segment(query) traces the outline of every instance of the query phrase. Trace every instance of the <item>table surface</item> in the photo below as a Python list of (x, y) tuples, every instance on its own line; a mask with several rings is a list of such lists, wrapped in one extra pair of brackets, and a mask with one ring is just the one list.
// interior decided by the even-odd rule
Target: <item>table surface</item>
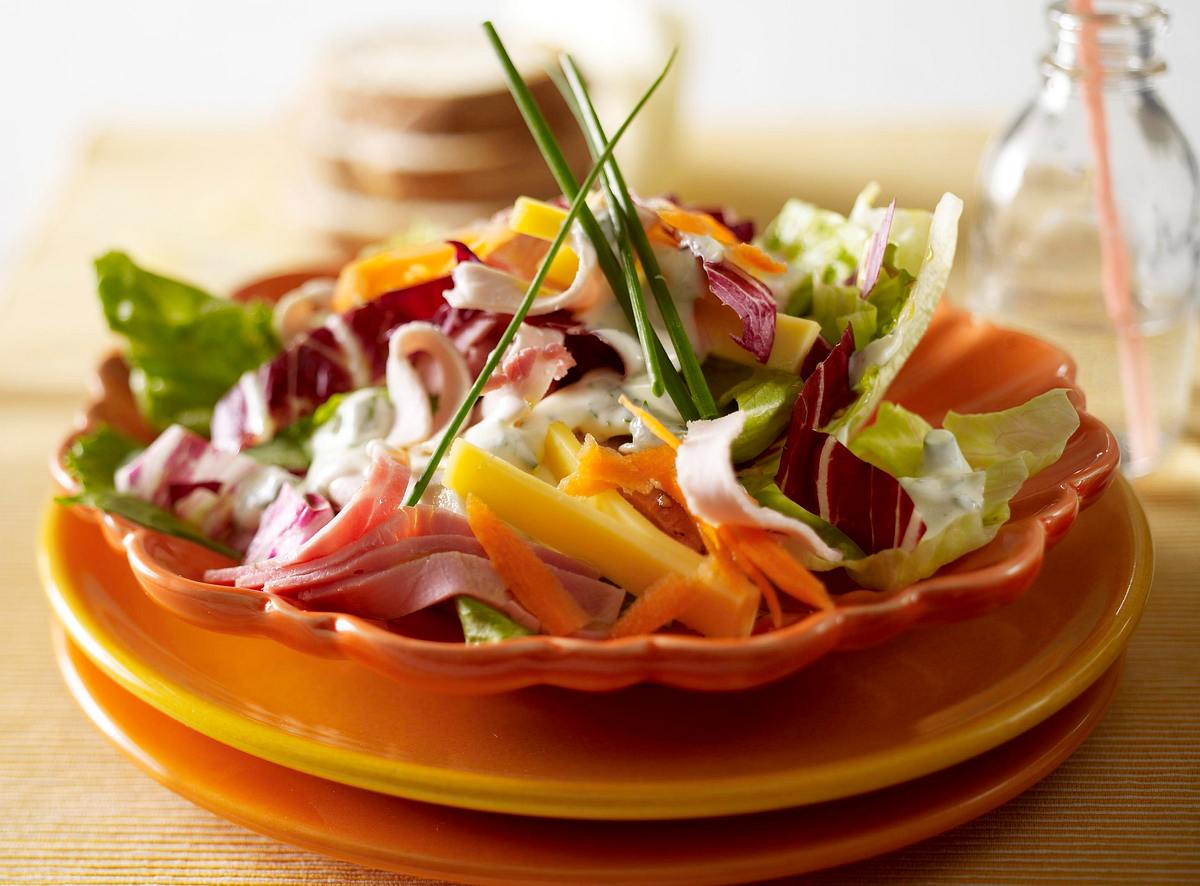
[[(219, 290), (258, 273), (320, 258), (326, 250), (318, 236), (289, 223), (290, 156), (282, 140), (258, 131), (123, 131), (98, 135), (6, 282), (0, 300), (0, 464), (6, 498), (0, 522), (9, 543), (0, 552), (0, 575), (8, 592), (7, 615), (0, 627), (0, 883), (199, 883), (215, 881), (313, 883), (408, 883), (413, 879), (356, 868), (260, 837), (201, 810), (147, 778), (104, 740), (77, 708), (59, 679), (49, 647), (48, 614), (34, 566), (35, 529), (49, 492), (46, 456), (84, 398), (83, 378), (108, 341), (94, 299), (89, 260), (109, 247), (127, 248), (146, 263)], [(1026, 794), (970, 824), (909, 849), (811, 878), (820, 883), (1193, 882), (1200, 878), (1200, 480), (1200, 411), (1194, 409), (1186, 437), (1157, 474), (1136, 484), (1150, 519), (1158, 556), (1150, 605), (1128, 652), (1124, 681), (1106, 721), (1065, 765)], [(723, 200), (764, 215), (774, 194), (801, 194), (845, 206), (866, 174), (875, 175), (898, 191), (902, 203), (931, 205), (942, 187), (967, 193), (983, 131), (950, 128), (896, 133), (887, 157), (860, 147), (880, 137), (778, 150), (749, 172), (725, 165), (721, 140), (710, 138), (679, 172), (684, 193)]]

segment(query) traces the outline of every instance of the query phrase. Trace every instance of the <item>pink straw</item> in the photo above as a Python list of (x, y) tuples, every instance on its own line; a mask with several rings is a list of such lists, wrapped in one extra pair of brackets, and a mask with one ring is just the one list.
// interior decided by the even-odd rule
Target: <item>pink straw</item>
[(1128, 427), (1131, 462), (1136, 463), (1152, 460), (1156, 456), (1159, 442), (1155, 429), (1157, 425), (1142, 336), (1135, 324), (1130, 286), (1131, 274), (1128, 248), (1120, 228), (1112, 186), (1102, 82), (1103, 75), (1095, 33), (1097, 23), (1085, 19), (1094, 15), (1092, 0), (1071, 0), (1072, 11), (1085, 18), (1081, 35), (1080, 58), (1083, 75), (1082, 86), (1088, 121), (1089, 140), (1095, 165), (1095, 199), (1101, 251), (1102, 288), (1107, 312), (1117, 334), (1119, 375)]

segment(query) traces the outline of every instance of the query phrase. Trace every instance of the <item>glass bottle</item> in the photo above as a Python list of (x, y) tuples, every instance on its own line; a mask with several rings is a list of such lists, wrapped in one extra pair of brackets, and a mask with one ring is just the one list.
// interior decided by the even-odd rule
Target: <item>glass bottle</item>
[(1001, 325), (1026, 329), (1063, 347), (1077, 362), (1077, 379), (1087, 394), (1089, 410), (1112, 428), (1120, 441), (1124, 469), (1135, 476), (1151, 469), (1180, 430), (1187, 415), (1195, 341), (1197, 267), (1200, 260), (1200, 192), (1195, 156), (1155, 89), (1155, 80), (1166, 69), (1157, 46), (1166, 29), (1167, 16), (1159, 6), (1140, 2), (1054, 3), (1047, 10), (1053, 43), (1041, 62), (1042, 84), (1039, 93), (987, 149), (980, 168), (970, 254), (967, 306)]

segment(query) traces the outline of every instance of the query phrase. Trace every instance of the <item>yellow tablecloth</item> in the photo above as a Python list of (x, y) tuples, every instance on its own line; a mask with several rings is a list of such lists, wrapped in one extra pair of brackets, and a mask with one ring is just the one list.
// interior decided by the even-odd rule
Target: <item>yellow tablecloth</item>
[[(54, 667), (48, 641), (48, 615), (33, 564), (36, 523), (49, 491), (46, 455), (83, 399), (83, 381), (106, 340), (94, 299), (89, 259), (110, 246), (127, 248), (145, 262), (218, 289), (261, 272), (321, 256), (321, 242), (289, 222), (287, 145), (257, 132), (126, 132), (98, 137), (4, 286), (0, 309), (0, 475), (4, 496), (0, 574), (7, 599), (0, 631), (0, 882), (54, 884), (252, 882), (323, 883), (394, 883), (406, 878), (359, 869), (261, 838), (195, 807), (144, 776), (102, 739), (70, 699)], [(1149, 608), (1128, 652), (1125, 679), (1107, 720), (1061, 769), (1021, 797), (975, 822), (905, 851), (814, 877), (820, 883), (1186, 882), (1200, 880), (1200, 477), (1200, 409), (1195, 409), (1188, 435), (1159, 474), (1138, 484), (1157, 545), (1157, 572)], [(776, 147), (750, 171), (720, 163), (725, 147), (713, 138), (682, 168), (680, 186), (701, 199), (718, 198), (764, 215), (777, 195), (799, 193), (845, 205), (866, 175), (879, 177), (905, 201), (931, 204), (943, 187), (967, 193), (983, 132), (948, 127), (867, 140), (848, 136), (842, 145), (779, 137), (755, 141)]]

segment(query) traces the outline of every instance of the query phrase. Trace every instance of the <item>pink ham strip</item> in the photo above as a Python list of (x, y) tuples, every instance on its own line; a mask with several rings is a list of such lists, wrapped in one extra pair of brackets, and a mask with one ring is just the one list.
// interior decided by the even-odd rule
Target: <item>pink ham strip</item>
[(363, 484), (343, 509), (288, 560), (289, 564), (301, 563), (330, 554), (352, 543), (384, 522), (402, 506), (410, 476), (409, 465), (395, 458), (383, 445), (373, 444), (372, 463)]
[[(321, 588), (335, 589), (391, 573), (404, 564), (451, 552), (477, 557), (486, 561), (486, 555), (482, 547), (472, 536), (451, 534), (410, 537), (369, 549), (341, 562), (314, 568), (303, 568), (272, 577), (261, 586), (265, 591), (306, 601)], [(566, 589), (595, 621), (607, 624), (616, 619), (623, 594), (619, 589), (598, 580), (595, 576), (579, 572), (577, 563), (566, 558), (543, 550), (539, 552)], [(474, 594), (475, 588), (471, 583), (458, 586), (458, 592)], [(404, 585), (393, 585), (390, 593), (403, 598), (399, 590)], [(353, 610), (357, 614), (366, 615), (358, 610)]]
[(206, 581), (248, 588), (261, 588), (285, 575), (303, 575), (334, 569), (376, 548), (385, 547), (406, 539), (424, 536), (471, 536), (465, 519), (451, 511), (425, 506), (401, 508), (386, 520), (347, 544), (328, 554), (302, 563), (282, 558), (225, 569), (209, 570), (205, 575)]
[(517, 335), (505, 353), (500, 365), (484, 390), (492, 391), (507, 386), (528, 403), (536, 403), (542, 399), (555, 381), (560, 381), (577, 362), (565, 346), (565, 334), (561, 330), (522, 324)]
[[(401, 326), (391, 333), (385, 374), (388, 393), (396, 411), (395, 424), (388, 438), (390, 444), (406, 446), (425, 441), (448, 423), (463, 400), (472, 382), (466, 362), (451, 339), (436, 327), (427, 322), (411, 322)], [(419, 356), (426, 361), (425, 372), (419, 372), (413, 361)], [(438, 394), (437, 409), (431, 409), (430, 394)]]
[(538, 620), (517, 603), (486, 559), (457, 551), (445, 551), (407, 561), (380, 572), (369, 573), (333, 583), (303, 589), (296, 596), (297, 601), (310, 609), (345, 612), (366, 618), (384, 620), (399, 618), (465, 593), (504, 613), (527, 629), (538, 630)]

